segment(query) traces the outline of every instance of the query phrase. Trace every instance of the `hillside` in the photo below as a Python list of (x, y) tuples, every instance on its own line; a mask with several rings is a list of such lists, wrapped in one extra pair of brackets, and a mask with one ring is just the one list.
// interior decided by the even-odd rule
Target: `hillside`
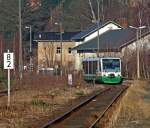
[[(23, 28), (28, 25), (32, 25), (33, 31), (58, 31), (59, 27), (54, 24), (57, 22), (62, 22), (65, 31), (71, 31), (82, 30), (86, 28), (87, 26), (91, 25), (95, 18), (97, 19), (98, 16), (97, 11), (98, 4), (96, 0), (27, 0), (23, 2), (22, 3), (22, 20)], [(124, 19), (130, 24), (135, 25), (139, 24), (138, 21), (138, 13), (141, 12), (142, 16), (141, 16), (143, 25), (144, 24), (149, 24), (150, 20), (150, 12), (149, 14), (150, 6), (150, 1), (146, 0), (143, 0), (143, 4), (142, 2), (136, 2), (140, 0), (104, 0), (100, 0), (100, 14), (99, 12), (100, 17), (100, 21), (112, 20), (118, 22), (121, 20), (119, 19)], [(6, 0), (0, 2), (0, 19), (1, 17), (0, 24), (1, 22), (0, 31), (3, 32), (11, 32), (18, 31), (18, 0)], [(91, 7), (89, 3), (89, 2), (91, 1)], [(93, 9), (93, 14), (91, 9)]]
[[(150, 13), (147, 13), (147, 12), (150, 8), (150, 1), (146, 0), (143, 1), (143, 3), (138, 0), (105, 0), (102, 4), (102, 0), (100, 2), (100, 21), (104, 21), (111, 20), (121, 23), (120, 19), (125, 19), (128, 25), (129, 24), (135, 25), (139, 25), (138, 17), (138, 13), (141, 12), (142, 16), (141, 15), (143, 24), (145, 24), (150, 23)], [(86, 28), (88, 26), (92, 24), (93, 18), (95, 16), (93, 16), (89, 2), (90, 0), (63, 0), (60, 4), (56, 6), (53, 11), (58, 12), (53, 15), (51, 15), (51, 17), (55, 17), (55, 21), (51, 22), (50, 20), (49, 22), (53, 27), (50, 28), (52, 29), (46, 29), (49, 30), (54, 30), (59, 29), (52, 23), (56, 22), (60, 22), (61, 21), (65, 30), (68, 31), (82, 30)], [(91, 0), (91, 2), (92, 6), (96, 19), (97, 19), (97, 4), (96, 0), (95, 1)], [(56, 19), (55, 14), (57, 14), (57, 18)]]

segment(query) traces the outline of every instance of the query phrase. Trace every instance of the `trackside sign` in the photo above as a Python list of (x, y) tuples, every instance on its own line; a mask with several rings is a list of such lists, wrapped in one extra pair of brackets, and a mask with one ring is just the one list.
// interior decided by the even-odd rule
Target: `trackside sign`
[(11, 53), (7, 52), (9, 53), (4, 53), (4, 69), (13, 69), (14, 67), (14, 57), (13, 53)]

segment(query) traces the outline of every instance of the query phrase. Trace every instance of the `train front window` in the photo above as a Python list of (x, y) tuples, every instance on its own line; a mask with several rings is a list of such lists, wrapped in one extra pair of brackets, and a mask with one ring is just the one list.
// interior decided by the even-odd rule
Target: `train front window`
[(120, 60), (118, 59), (103, 59), (103, 70), (107, 72), (119, 72), (120, 70)]

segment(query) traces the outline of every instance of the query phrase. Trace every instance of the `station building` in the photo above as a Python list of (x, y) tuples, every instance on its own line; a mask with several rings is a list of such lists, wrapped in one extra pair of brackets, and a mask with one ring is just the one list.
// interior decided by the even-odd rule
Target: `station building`
[(103, 57), (109, 56), (115, 57), (119, 57), (123, 58), (125, 56), (131, 56), (136, 49), (137, 44), (141, 49), (144, 45), (148, 50), (150, 47), (150, 32), (147, 28), (143, 29), (141, 29), (141, 32), (129, 27), (124, 27), (112, 21), (107, 21), (97, 24), (95, 24), (92, 26), (83, 31), (79, 32), (66, 32), (62, 33), (58, 32), (46, 32), (36, 33), (34, 37), (34, 41), (36, 41), (37, 45), (38, 71), (42, 68), (47, 68), (61, 65), (62, 62), (63, 67), (70, 68), (70, 70), (75, 70), (79, 71), (82, 68), (81, 63), (82, 58), (89, 57), (98, 57), (96, 56)]
[[(89, 57), (98, 57), (96, 56), (103, 57), (110, 57), (110, 56), (114, 57), (118, 57), (122, 58), (125, 56), (131, 56), (136, 49), (137, 44), (141, 49), (143, 46), (147, 46), (147, 48), (150, 48), (150, 31), (146, 28), (141, 30), (141, 33), (135, 29), (128, 27), (124, 27), (112, 21), (107, 21), (109, 22), (105, 22), (97, 24), (96, 24), (93, 26), (84, 31), (81, 32), (74, 36), (72, 39), (73, 40), (76, 42), (77, 46), (72, 49), (76, 54), (75, 63), (75, 68), (76, 70), (80, 70), (82, 68), (81, 63), (82, 58)], [(137, 38), (138, 36), (138, 40)]]
[(39, 32), (34, 35), (34, 41), (36, 42), (37, 46), (37, 62), (38, 66), (37, 69), (38, 71), (51, 68), (56, 66), (58, 68), (62, 63), (63, 68), (68, 67), (72, 70), (74, 69), (75, 57), (74, 58), (75, 54), (74, 55), (71, 51), (72, 48), (76, 46), (75, 44), (76, 42), (70, 39), (74, 36), (80, 32), (62, 32), (64, 33), (56, 32)]

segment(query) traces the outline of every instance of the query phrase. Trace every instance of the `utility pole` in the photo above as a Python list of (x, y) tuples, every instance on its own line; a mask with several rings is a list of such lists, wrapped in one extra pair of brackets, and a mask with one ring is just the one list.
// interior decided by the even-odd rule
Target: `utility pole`
[(136, 47), (137, 55), (136, 53), (137, 57), (137, 79), (141, 78), (140, 77), (140, 67), (139, 56), (140, 58), (139, 46), (138, 42), (139, 36), (139, 29), (136, 29), (136, 34), (137, 40)]
[[(99, 51), (100, 53), (99, 48), (99, 42), (100, 44), (99, 39), (99, 34), (100, 36), (99, 31), (100, 24), (99, 26), (100, 18), (100, 0), (97, 0), (97, 1), (98, 6), (97, 4), (98, 8), (97, 12), (98, 10), (97, 14), (98, 12), (97, 16), (98, 14), (97, 18), (97, 22), (96, 20), (97, 26), (97, 57), (99, 57)], [(98, 67), (98, 72), (100, 70), (99, 67), (99, 66)], [(100, 62), (98, 60), (98, 64), (99, 65), (99, 64)]]
[(62, 42), (63, 38), (62, 34), (63, 32), (62, 26), (62, 22), (58, 23), (56, 21), (55, 25), (59, 25), (59, 27), (60, 39), (61, 53), (61, 61), (60, 59), (61, 63), (60, 67), (61, 65), (60, 70), (60, 74), (62, 77), (63, 73), (63, 46)]
[(30, 47), (29, 51), (30, 57), (30, 64), (29, 62), (30, 74), (32, 71), (33, 66), (32, 59), (32, 26), (30, 25), (31, 26), (26, 26), (25, 28), (30, 30)]
[(97, 16), (98, 14), (97, 19), (96, 23), (97, 21), (97, 28), (98, 26), (97, 33), (97, 37), (98, 35), (97, 40), (97, 55), (99, 58), (99, 29), (100, 15), (100, 0), (97, 0), (98, 7), (98, 11), (97, 9), (98, 13)]
[(104, 16), (104, 4), (103, 0), (102, 1), (101, 7), (102, 13), (102, 20), (103, 22), (105, 17)]
[(91, 9), (91, 12), (93, 17), (92, 22), (96, 22), (96, 17), (93, 9), (91, 0), (89, 0), (89, 4)]
[(62, 16), (63, 8), (63, 4), (64, 0), (62, 1), (58, 0), (60, 11), (60, 17), (61, 17), (60, 21), (55, 23), (55, 25), (59, 25), (60, 37), (61, 53), (61, 59), (60, 72), (61, 77), (63, 74), (63, 44), (62, 43), (63, 37), (62, 33), (63, 35), (62, 21)]
[(62, 22), (60, 22), (60, 35), (61, 47), (61, 73), (60, 71), (62, 77), (63, 71), (62, 72), (63, 69), (63, 51), (62, 38), (63, 40), (62, 35)]
[(22, 22), (21, 9), (21, 0), (19, 0), (19, 20), (18, 18), (19, 22), (19, 77), (21, 81), (23, 77), (23, 65), (22, 52)]

